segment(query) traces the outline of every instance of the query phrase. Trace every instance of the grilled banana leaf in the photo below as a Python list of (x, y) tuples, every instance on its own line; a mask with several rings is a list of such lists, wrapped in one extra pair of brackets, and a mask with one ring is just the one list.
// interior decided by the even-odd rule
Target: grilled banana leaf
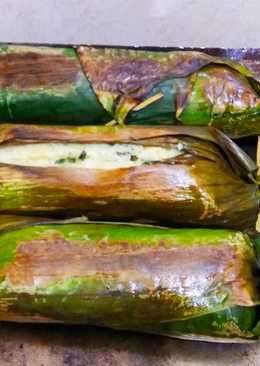
[(122, 128), (114, 126), (92, 127), (56, 127), (25, 125), (1, 125), (0, 134), (0, 213), (10, 214), (34, 214), (52, 217), (69, 217), (83, 214), (92, 219), (103, 220), (129, 221), (175, 225), (210, 227), (245, 228), (255, 225), (258, 209), (257, 187), (252, 180), (256, 167), (249, 157), (227, 137), (215, 129), (184, 127), (128, 127)]
[(115, 123), (152, 124), (212, 125), (235, 137), (260, 134), (260, 90), (259, 75), (241, 64), (230, 59), (211, 56), (203, 52), (191, 51), (153, 51), (134, 49), (91, 47), (54, 47), (7, 45), (1, 45), (0, 50), (0, 120), (7, 122), (40, 123), (103, 124), (109, 122)]
[(0, 121), (16, 121), (29, 123), (33, 122), (42, 123), (63, 123), (84, 124), (87, 120), (89, 124), (98, 122), (101, 123), (107, 122), (111, 119), (109, 115), (99, 103), (91, 87), (90, 83), (82, 70), (77, 54), (73, 48), (25, 46), (10, 46), (2, 45), (0, 48)]
[(22, 218), (15, 222), (15, 218), (2, 218), (3, 224), (0, 233), (0, 320), (24, 322), (57, 322), (86, 324), (162, 334), (175, 337), (234, 342), (257, 339), (259, 294), (257, 290), (259, 283), (256, 252), (250, 237), (240, 231), (203, 229), (173, 229), (133, 224), (83, 222), (85, 220), (48, 221)]

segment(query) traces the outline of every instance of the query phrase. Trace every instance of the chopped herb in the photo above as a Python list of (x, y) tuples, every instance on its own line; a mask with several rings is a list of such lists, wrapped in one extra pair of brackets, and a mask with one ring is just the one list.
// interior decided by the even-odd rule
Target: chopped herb
[(129, 155), (129, 152), (119, 152), (121, 151), (115, 153), (119, 156), (124, 156)]
[(79, 156), (78, 159), (83, 160), (85, 160), (87, 156), (86, 152), (83, 150)]
[(135, 155), (131, 155), (130, 160), (133, 161), (137, 161), (138, 159), (139, 158)]
[(74, 157), (67, 157), (67, 162), (71, 163), (75, 163), (77, 159)]
[(63, 158), (61, 158), (57, 160), (56, 159), (55, 164), (64, 164), (65, 163), (65, 159)]
[(76, 158), (72, 157), (68, 157), (66, 158), (61, 158), (55, 161), (55, 164), (63, 164), (68, 162), (69, 163), (74, 163), (76, 162)]

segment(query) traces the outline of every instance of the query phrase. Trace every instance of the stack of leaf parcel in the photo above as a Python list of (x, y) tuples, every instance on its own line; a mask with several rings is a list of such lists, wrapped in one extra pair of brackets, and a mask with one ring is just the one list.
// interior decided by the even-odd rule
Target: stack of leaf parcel
[(59, 322), (69, 324), (85, 324), (159, 334), (180, 338), (224, 342), (249, 342), (260, 339), (260, 236), (256, 230), (259, 202), (256, 164), (238, 144), (230, 139), (260, 134), (260, 74), (242, 62), (210, 55), (204, 52), (177, 50), (152, 50), (94, 47), (52, 47), (13, 45), (0, 45), (0, 320), (24, 322)]

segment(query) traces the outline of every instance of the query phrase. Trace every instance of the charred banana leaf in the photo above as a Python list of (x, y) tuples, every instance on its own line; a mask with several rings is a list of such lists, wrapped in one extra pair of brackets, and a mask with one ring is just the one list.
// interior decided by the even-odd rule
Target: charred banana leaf
[(42, 222), (35, 223), (33, 219), (20, 219), (17, 223), (13, 218), (7, 227), (6, 222), (11, 218), (3, 218), (4, 222), (0, 236), (0, 320), (24, 322), (52, 322), (79, 323), (162, 334), (175, 337), (235, 342), (258, 339), (258, 315), (257, 304), (259, 304), (257, 262), (254, 246), (249, 237), (241, 232), (228, 230), (196, 229), (172, 229), (150, 226), (113, 223), (95, 223), (78, 221)]
[(89, 123), (101, 123), (108, 122), (111, 118), (99, 103), (91, 87), (90, 83), (82, 70), (77, 54), (73, 48), (18, 46), (7, 46), (3, 45), (0, 49), (0, 121), (16, 121), (29, 123), (33, 122), (42, 123), (64, 123), (83, 124), (87, 121)]
[(245, 228), (255, 225), (258, 208), (257, 187), (251, 180), (255, 170), (255, 165), (247, 155), (235, 144), (220, 132), (214, 129), (185, 127), (128, 127), (122, 128), (113, 126), (97, 127), (53, 127), (26, 125), (2, 125), (0, 132), (0, 212), (8, 214), (25, 213), (53, 217), (69, 217), (83, 214), (92, 219), (157, 223), (172, 225), (239, 228)]
[(219, 128), (234, 137), (256, 134), (260, 134), (260, 91), (259, 76), (241, 64), (226, 58), (214, 57), (202, 52), (188, 51), (147, 51), (136, 49), (128, 49), (93, 47), (54, 47), (2, 45), (0, 49), (0, 119), (7, 122), (44, 123), (103, 124), (109, 122), (113, 123), (156, 124), (211, 125)]

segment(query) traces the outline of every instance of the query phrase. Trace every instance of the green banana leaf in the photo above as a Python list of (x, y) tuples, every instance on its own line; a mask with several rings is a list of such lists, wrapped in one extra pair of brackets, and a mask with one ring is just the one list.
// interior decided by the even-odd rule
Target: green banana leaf
[(61, 221), (50, 221), (43, 219), (27, 218), (15, 218), (1, 216), (0, 221), (0, 321), (77, 323), (161, 334), (175, 337), (233, 342), (256, 340), (258, 336), (259, 275), (257, 270), (258, 260), (253, 242), (248, 235), (238, 231), (203, 229), (174, 229), (134, 224), (89, 222), (84, 219)]
[(31, 122), (55, 124), (53, 123), (61, 123), (84, 124), (87, 120), (89, 124), (98, 122), (102, 124), (109, 121), (110, 117), (104, 109), (99, 103), (93, 91), (89, 82), (81, 68), (77, 54), (73, 48), (65, 47), (9, 46), (3, 44), (0, 48), (0, 120), (3, 121), (32, 123)]
[(242, 229), (255, 226), (258, 211), (258, 190), (254, 180), (256, 165), (233, 141), (215, 129), (176, 126), (170, 127), (131, 127), (103, 126), (67, 127), (27, 125), (3, 125), (0, 129), (0, 214), (29, 214), (64, 218), (83, 214), (92, 219), (154, 223), (172, 226), (222, 227)]
[(259, 76), (242, 64), (227, 58), (220, 58), (196, 51), (153, 51), (134, 49), (94, 47), (55, 47), (8, 45), (0, 46), (0, 119), (5, 122), (63, 124), (100, 124), (109, 123), (129, 124), (152, 124), (211, 125), (219, 128), (233, 137), (260, 134), (260, 89)]

